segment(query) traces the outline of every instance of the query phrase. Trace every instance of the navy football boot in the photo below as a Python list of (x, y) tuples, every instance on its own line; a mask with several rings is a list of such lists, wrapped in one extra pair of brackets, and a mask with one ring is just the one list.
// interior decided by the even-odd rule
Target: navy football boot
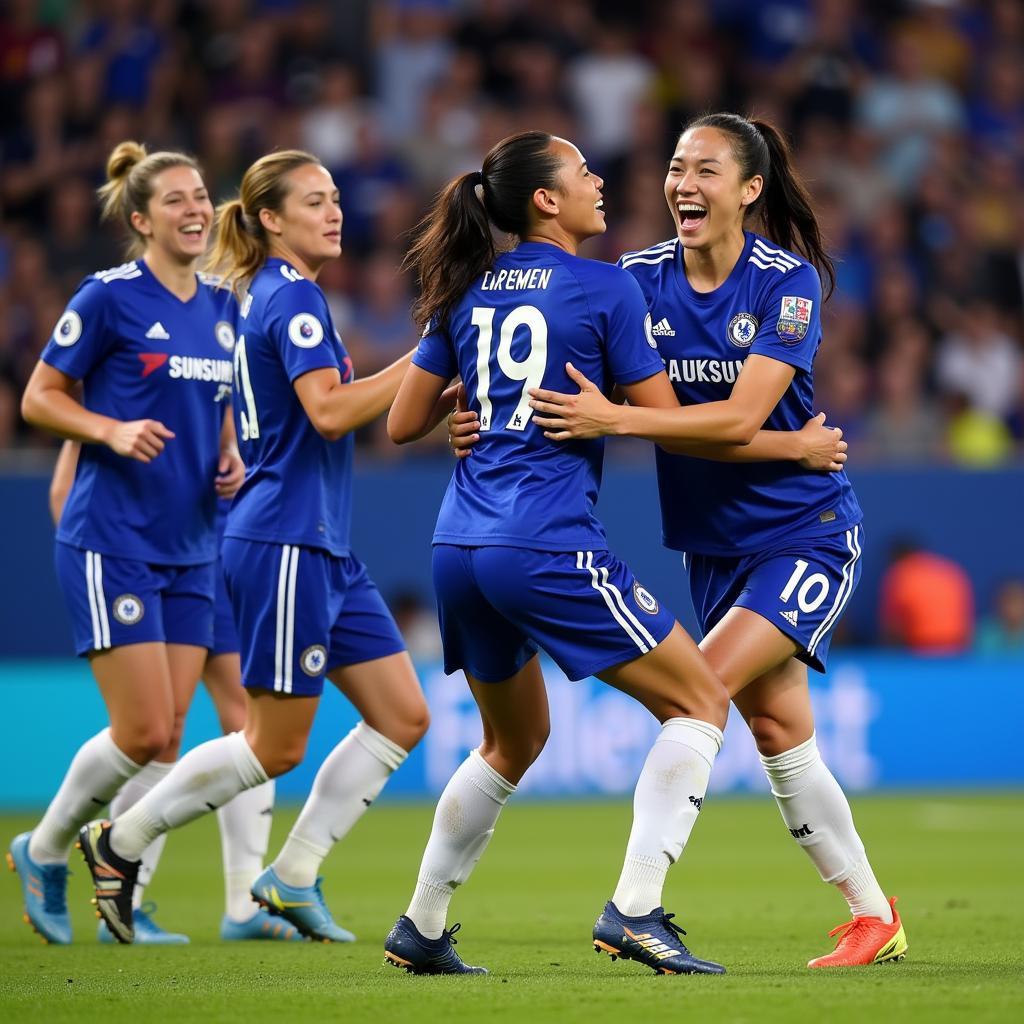
[(661, 906), (646, 915), (634, 917), (623, 915), (610, 900), (594, 926), (593, 939), (595, 952), (607, 952), (614, 959), (619, 958), (637, 961), (662, 974), (724, 974), (726, 969), (722, 965), (695, 957), (678, 938), (686, 932), (672, 921), (674, 915), (666, 913)]
[(454, 950), (456, 941), (453, 937), (462, 925), (456, 923), (450, 929), (444, 930), (438, 939), (426, 939), (407, 916), (401, 915), (385, 940), (385, 964), (405, 969), (410, 974), (434, 975), (439, 974), (469, 974), (484, 975), (489, 973), (485, 967), (466, 965)]

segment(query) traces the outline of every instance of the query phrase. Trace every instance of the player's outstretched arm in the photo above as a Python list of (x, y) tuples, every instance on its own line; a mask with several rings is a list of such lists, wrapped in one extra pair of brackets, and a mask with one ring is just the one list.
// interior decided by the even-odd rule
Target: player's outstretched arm
[(826, 413), (821, 413), (809, 420), (799, 431), (782, 431), (760, 430), (749, 445), (717, 445), (688, 442), (663, 443), (660, 447), (669, 452), (688, 455), (713, 461), (736, 462), (795, 461), (808, 471), (837, 472), (845, 467), (848, 446), (841, 428), (825, 426)]
[[(397, 444), (406, 444), (420, 439), (428, 434), (447, 416), (456, 411), (457, 397), (461, 388), (459, 384), (448, 386), (447, 379), (414, 364), (409, 367), (389, 413), (387, 426), (389, 437)], [(460, 418), (466, 420), (464, 409)]]
[(567, 395), (540, 389), (531, 390), (531, 406), (542, 415), (533, 420), (545, 429), (545, 435), (555, 440), (564, 440), (612, 435), (641, 437), (662, 444), (684, 441), (718, 444), (749, 445), (789, 386), (795, 373), (794, 367), (778, 360), (754, 354), (749, 356), (729, 398), (721, 401), (674, 408), (647, 408), (633, 405), (615, 406), (571, 364), (567, 364), (567, 373), (582, 388), (578, 395)]
[(86, 410), (71, 394), (77, 381), (40, 360), (36, 365), (24, 392), (21, 408), (23, 418), (32, 425), (67, 439), (106, 445), (119, 455), (147, 463), (162, 453), (166, 441), (174, 438), (174, 433), (157, 420), (122, 421)]
[(410, 352), (389, 366), (368, 377), (344, 384), (337, 370), (332, 368), (314, 369), (295, 378), (294, 387), (297, 395), (314, 428), (325, 438), (333, 441), (371, 422), (388, 410), (394, 400), (414, 352)]

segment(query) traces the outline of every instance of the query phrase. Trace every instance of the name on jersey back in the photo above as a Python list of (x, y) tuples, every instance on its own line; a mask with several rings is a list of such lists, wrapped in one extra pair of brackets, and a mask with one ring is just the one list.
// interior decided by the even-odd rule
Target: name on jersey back
[(547, 288), (553, 272), (553, 268), (544, 269), (535, 267), (522, 269), (514, 268), (501, 269), (496, 273), (492, 271), (485, 272), (480, 286), (481, 290), (534, 290)]

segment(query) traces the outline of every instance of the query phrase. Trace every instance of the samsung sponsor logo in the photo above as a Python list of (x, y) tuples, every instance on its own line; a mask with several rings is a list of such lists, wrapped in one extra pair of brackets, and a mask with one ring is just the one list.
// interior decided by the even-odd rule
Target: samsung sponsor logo
[(670, 380), (674, 382), (699, 383), (735, 383), (743, 364), (742, 360), (689, 359), (682, 360), (671, 359), (665, 361), (666, 369)]
[(207, 381), (222, 383), (230, 383), (232, 379), (232, 361), (176, 355), (171, 355), (169, 363), (169, 374), (171, 378), (176, 379)]

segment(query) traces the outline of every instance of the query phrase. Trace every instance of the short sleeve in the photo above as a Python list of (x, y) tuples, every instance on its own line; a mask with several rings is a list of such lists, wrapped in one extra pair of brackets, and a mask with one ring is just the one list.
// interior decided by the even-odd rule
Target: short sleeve
[(751, 353), (766, 356), (794, 366), (803, 371), (810, 371), (821, 337), (821, 284), (817, 271), (809, 264), (803, 264), (784, 274), (771, 273), (775, 279), (766, 291), (759, 312), (759, 327), (750, 348)]
[(602, 313), (600, 317), (605, 331), (606, 355), (611, 376), (615, 383), (626, 384), (636, 383), (663, 371), (664, 367), (651, 328), (651, 317), (640, 285), (627, 271), (615, 269), (606, 279), (598, 283)]
[(456, 357), (447, 332), (437, 324), (436, 319), (428, 324), (419, 342), (412, 359), (413, 364), (430, 373), (449, 381), (459, 373)]
[(281, 287), (272, 295), (267, 308), (266, 334), (278, 351), (289, 380), (293, 381), (300, 376), (317, 369), (332, 368), (342, 371), (336, 349), (334, 330), (324, 296), (316, 284), (301, 278)]
[(56, 325), (41, 355), (43, 361), (75, 380), (82, 380), (104, 359), (115, 344), (117, 334), (113, 329), (112, 297), (108, 285), (94, 278), (88, 278), (72, 297)]

